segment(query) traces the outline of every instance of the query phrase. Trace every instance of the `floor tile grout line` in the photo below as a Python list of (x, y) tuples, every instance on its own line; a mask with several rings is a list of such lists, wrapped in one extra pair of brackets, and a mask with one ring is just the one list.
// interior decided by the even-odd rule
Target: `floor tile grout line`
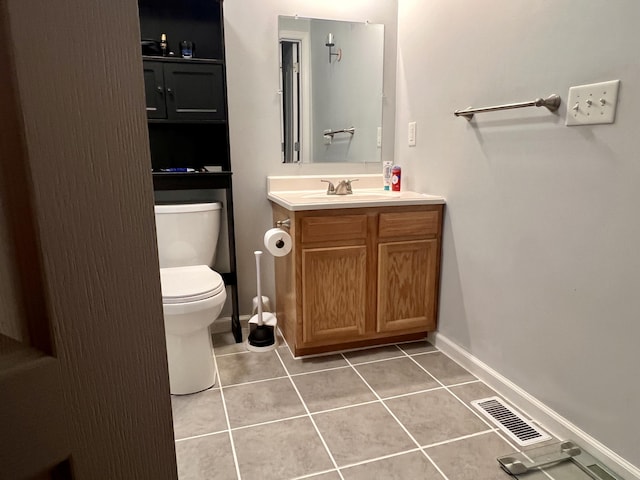
[(372, 400), (343, 406), (322, 410), (311, 412), (310, 415), (318, 415), (347, 409), (381, 402), (379, 399)]
[[(307, 375), (322, 372), (335, 370), (347, 368), (350, 368), (350, 365), (343, 365), (345, 366), (340, 366), (321, 369), (304, 372), (296, 373), (290, 373), (291, 376), (294, 377), (302, 375)], [(353, 363), (354, 366), (364, 365), (405, 358), (405, 356), (401, 350), (400, 355), (381, 359), (372, 360), (363, 362)], [(480, 380), (474, 380), (464, 383), (470, 383), (477, 382)], [(296, 360), (293, 356), (292, 359)], [(430, 352), (424, 352), (427, 353), (432, 353)]]
[(307, 414), (327, 453), (339, 476), (341, 480), (344, 480), (344, 478), (338, 467), (337, 463), (331, 452), (312, 415), (302, 396), (289, 373), (287, 368), (279, 353), (276, 348), (276, 355), (283, 367), (287, 375)]
[(408, 449), (403, 451), (381, 456), (361, 461), (348, 464), (340, 467), (340, 469), (346, 469), (379, 461), (400, 456), (407, 454), (416, 452), (420, 452), (421, 448), (419, 446), (414, 448)]
[(218, 434), (224, 433), (228, 431), (229, 430), (225, 429), (223, 430), (215, 431), (197, 435), (175, 439), (174, 442), (177, 443), (190, 440), (195, 439), (201, 438)]
[[(490, 423), (481, 416), (479, 412), (474, 411), (467, 403), (460, 399), (456, 394), (451, 391), (449, 387), (442, 382), (432, 374), (423, 366), (413, 358), (409, 355), (407, 355), (416, 365), (428, 374), (438, 383), (451, 395), (466, 408), (470, 411), (485, 424), (489, 427), (494, 428)], [(455, 362), (457, 366), (457, 362), (453, 361)]]
[(333, 371), (336, 370), (349, 368), (348, 364), (343, 366), (333, 367), (305, 372), (295, 373), (290, 373), (290, 376), (293, 377), (308, 375), (316, 373)]
[(268, 382), (274, 380), (287, 379), (287, 378), (286, 374), (285, 376), (280, 376), (250, 381), (238, 383), (236, 384), (232, 384), (221, 387), (221, 389), (227, 389), (254, 384)]
[(407, 397), (435, 391), (442, 390), (445, 388), (441, 386), (437, 386), (435, 387), (406, 393), (395, 395), (394, 395), (387, 397), (380, 397), (382, 401), (391, 400), (399, 398)]
[(413, 354), (409, 354), (409, 353), (403, 350), (404, 353), (410, 356), (420, 356), (437, 353), (442, 353), (440, 350), (435, 347), (431, 350), (422, 352), (418, 352)]
[[(404, 393), (402, 394), (394, 395), (387, 397), (382, 397), (383, 401), (410, 396), (416, 395), (429, 392), (440, 390), (446, 390), (446, 386), (441, 385), (435, 387), (421, 390), (417, 391)], [(448, 387), (456, 387), (466, 385), (472, 383), (478, 383), (479, 380), (469, 382), (465, 382), (458, 384), (453, 384)], [(358, 367), (360, 365), (354, 365), (354, 367)]]
[(288, 350), (292, 358), (294, 358), (293, 352), (292, 352), (290, 347), (285, 337), (282, 333), (281, 329), (278, 326), (278, 330), (280, 334), (280, 335), (284, 342), (284, 344)]
[(421, 446), (422, 449), (427, 449), (435, 447), (449, 444), (453, 443), (470, 438), (478, 436), (485, 435), (491, 433), (495, 433), (495, 428), (488, 429), (457, 437)]
[(231, 429), (229, 416), (224, 395), (223, 386), (220, 373), (215, 355), (213, 355), (214, 363), (215, 368), (220, 388), (220, 393), (224, 412), (227, 425), (230, 442), (237, 476), (237, 480), (241, 480), (241, 477), (237, 455), (234, 442), (233, 435)]
[[(239, 387), (253, 385), (251, 384), (266, 383), (275, 380), (279, 380), (288, 379), (288, 375), (251, 381), (234, 384), (226, 385), (220, 388), (218, 387), (213, 387), (209, 390), (218, 391), (222, 389), (227, 390)], [(382, 401), (387, 400), (420, 394), (423, 393), (445, 389), (449, 388), (438, 381), (439, 386), (427, 389), (395, 395), (388, 397), (381, 398)], [(292, 378), (300, 376), (309, 375), (342, 369), (352, 368), (351, 364), (346, 366), (296, 374), (289, 374)], [(327, 412), (340, 409), (372, 403), (378, 400), (367, 402), (363, 402), (325, 410), (314, 412), (312, 414)], [(453, 384), (448, 387), (456, 387), (472, 383), (477, 383), (481, 380), (473, 380), (475, 381), (465, 382), (458, 384)], [(354, 364), (353, 367), (357, 367), (365, 364)], [(426, 371), (423, 367), (422, 371)], [(429, 374), (432, 378), (434, 377)]]
[(370, 360), (362, 362), (352, 362), (353, 365), (364, 365), (377, 363), (404, 358), (404, 355), (400, 352), (399, 356), (394, 356), (380, 359)]
[(330, 469), (303, 475), (298, 477), (294, 477), (292, 480), (302, 480), (312, 478), (321, 475), (334, 472), (338, 473), (338, 469), (333, 468), (335, 469)]
[[(217, 357), (222, 357), (238, 355), (242, 355), (251, 353), (250, 351), (246, 350), (234, 352), (225, 353), (219, 354), (215, 354), (215, 348), (217, 347), (213, 347), (214, 351), (214, 355)], [(233, 344), (236, 345), (238, 344)]]
[(515, 445), (508, 436), (506, 436), (502, 433), (500, 428), (496, 427), (494, 427), (496, 431), (497, 434), (511, 447), (516, 451), (521, 453), (525, 453), (524, 452), (520, 447)]
[(451, 388), (463, 386), (476, 383), (485, 383), (478, 379), (474, 379), (476, 380), (472, 380), (458, 383), (449, 385), (448, 387)]
[(301, 415), (296, 415), (284, 418), (266, 421), (248, 425), (243, 425), (236, 427), (231, 428), (232, 431), (237, 431), (255, 427), (274, 424), (278, 423), (306, 417), (309, 416), (306, 414), (299, 414)]
[(444, 472), (431, 457), (425, 450), (424, 448), (420, 448), (422, 453), (434, 467), (441, 476), (446, 480), (448, 480), (448, 478)]
[[(398, 424), (405, 432), (418, 448), (421, 448), (419, 443), (415, 438), (385, 403), (370, 385), (345, 356), (343, 355), (346, 361), (351, 365), (353, 369), (356, 373), (367, 386), (371, 391), (380, 401), (382, 405)], [(433, 465), (439, 472), (443, 476), (444, 480), (449, 480), (447, 476), (440, 469), (430, 457), (421, 449), (422, 452)]]
[[(308, 414), (295, 415), (288, 417), (267, 421), (254, 424), (244, 425), (236, 427), (232, 427), (230, 431), (236, 431), (253, 427), (269, 424), (273, 424), (290, 420), (298, 418), (302, 418), (310, 415), (313, 416), (317, 415), (346, 409), (375, 403), (380, 403), (378, 399), (365, 402), (344, 406), (318, 411), (311, 412), (310, 410)], [(225, 429), (221, 431), (208, 433), (201, 436), (227, 431)]]

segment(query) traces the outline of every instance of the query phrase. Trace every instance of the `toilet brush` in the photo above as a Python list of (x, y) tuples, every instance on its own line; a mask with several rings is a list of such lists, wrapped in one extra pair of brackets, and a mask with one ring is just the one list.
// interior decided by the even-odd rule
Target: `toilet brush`
[[(275, 316), (268, 312), (263, 312), (262, 302), (258, 302), (257, 314), (251, 317), (249, 321), (249, 334), (247, 340), (247, 349), (251, 351), (266, 351), (274, 349), (277, 345), (276, 340), (276, 329), (277, 321)], [(257, 283), (257, 298), (262, 298), (261, 287), (260, 260), (263, 251), (255, 251)]]

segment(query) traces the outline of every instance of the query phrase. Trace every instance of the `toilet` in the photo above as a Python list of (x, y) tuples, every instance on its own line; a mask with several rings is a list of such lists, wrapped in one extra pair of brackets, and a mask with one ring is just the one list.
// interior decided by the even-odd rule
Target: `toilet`
[(213, 386), (216, 380), (212, 344), (209, 327), (218, 317), (226, 300), (226, 291), (222, 276), (211, 269), (215, 256), (220, 225), (221, 202), (206, 203), (155, 205), (155, 214), (166, 339), (171, 394), (187, 394), (199, 392)]

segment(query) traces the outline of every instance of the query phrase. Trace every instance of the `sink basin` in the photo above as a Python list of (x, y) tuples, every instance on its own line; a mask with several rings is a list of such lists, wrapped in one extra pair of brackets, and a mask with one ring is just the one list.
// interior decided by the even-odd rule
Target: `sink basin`
[(326, 195), (326, 185), (322, 184), (321, 180), (328, 181), (337, 184), (346, 178), (342, 175), (335, 176), (315, 175), (271, 176), (267, 177), (267, 196), (270, 201), (290, 211), (381, 207), (418, 205), (445, 204), (445, 199), (440, 196), (431, 195), (405, 190), (399, 192), (382, 190), (382, 174), (360, 174), (351, 194), (343, 195)]
[(313, 193), (302, 195), (301, 198), (312, 199), (323, 199), (327, 201), (343, 201), (356, 200), (360, 201), (369, 200), (388, 199), (401, 196), (399, 194), (367, 192), (358, 192), (356, 191), (351, 194), (343, 195), (329, 195), (325, 193)]

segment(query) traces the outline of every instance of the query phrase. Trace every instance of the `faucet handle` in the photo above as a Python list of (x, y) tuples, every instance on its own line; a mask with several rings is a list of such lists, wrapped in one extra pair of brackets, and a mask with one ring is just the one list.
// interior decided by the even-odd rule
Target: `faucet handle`
[(345, 180), (346, 186), (347, 184), (347, 189), (348, 193), (352, 193), (352, 187), (351, 183), (360, 180), (357, 178), (353, 179), (351, 179)]
[(333, 183), (329, 180), (322, 179), (321, 182), (325, 182), (328, 183), (327, 192), (327, 194), (334, 194), (335, 192), (335, 187)]

